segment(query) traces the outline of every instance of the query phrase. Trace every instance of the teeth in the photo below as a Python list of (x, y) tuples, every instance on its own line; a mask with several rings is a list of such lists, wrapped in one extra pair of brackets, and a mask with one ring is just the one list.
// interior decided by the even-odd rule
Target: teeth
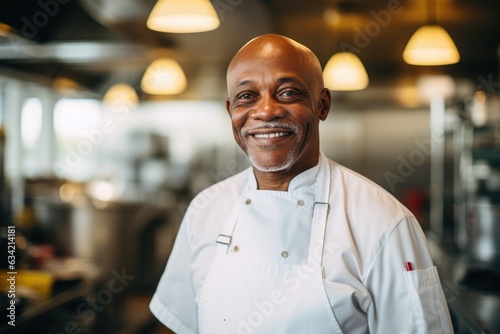
[(278, 132), (278, 133), (260, 134), (255, 134), (255, 137), (258, 138), (271, 138), (280, 137), (284, 136), (288, 134), (288, 132)]

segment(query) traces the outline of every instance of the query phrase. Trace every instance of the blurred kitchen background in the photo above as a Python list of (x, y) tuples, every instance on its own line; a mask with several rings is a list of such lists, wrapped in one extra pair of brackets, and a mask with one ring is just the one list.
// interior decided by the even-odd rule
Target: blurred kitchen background
[[(215, 25), (203, 32), (158, 31), (146, 24), (157, 0), (16, 0), (0, 5), (0, 152), (1, 286), (0, 333), (169, 333), (150, 315), (147, 305), (165, 265), (183, 215), (191, 198), (204, 188), (250, 166), (234, 142), (226, 107), (225, 69), (234, 53), (251, 38), (266, 33), (284, 34), (313, 49), (324, 68), (333, 55), (356, 58), (333, 72), (342, 75), (338, 83), (325, 72), (334, 100), (329, 118), (321, 124), (322, 148), (327, 156), (379, 183), (413, 211), (428, 235), (457, 333), (500, 333), (500, 114), (499, 91), (500, 2), (484, 0), (298, 0), (197, 0), (191, 7), (198, 11), (206, 4), (216, 15)], [(460, 56), (444, 51), (451, 59), (435, 60), (439, 53), (411, 53), (409, 41), (418, 28), (427, 25), (444, 27)], [(9, 325), (10, 306), (8, 272), (16, 271), (15, 326)], [(431, 31), (430, 42), (444, 48), (447, 42), (439, 40), (439, 32)], [(8, 244), (15, 240), (15, 264), (10, 263)], [(165, 5), (186, 4), (193, 0), (161, 0)], [(156, 23), (167, 25), (175, 20), (159, 17)]]

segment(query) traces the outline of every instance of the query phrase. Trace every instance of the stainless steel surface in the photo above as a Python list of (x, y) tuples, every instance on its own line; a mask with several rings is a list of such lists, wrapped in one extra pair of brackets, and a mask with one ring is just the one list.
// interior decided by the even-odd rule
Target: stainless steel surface
[[(499, 276), (489, 276), (495, 273), (489, 271), (473, 272), (479, 274), (474, 277), (475, 282), (467, 281), (468, 277), (472, 277), (469, 270), (468, 261), (466, 254), (458, 252), (452, 252), (439, 246), (432, 238), (429, 239), (434, 261), (438, 269), (445, 297), (451, 314), (455, 332), (457, 334), (467, 334), (500, 333), (500, 293)], [(480, 282), (484, 283), (489, 280), (489, 286), (484, 285), (481, 287)]]
[(452, 317), (454, 321), (455, 334), (470, 333), (500, 333), (500, 295), (480, 291), (468, 290), (457, 290), (458, 296), (449, 301), (449, 305)]
[(469, 227), (469, 231), (470, 239), (468, 247), (469, 262), (471, 266), (479, 266), (500, 270), (500, 205), (491, 204), (488, 199), (481, 199), (473, 207), (473, 214), (470, 218)]

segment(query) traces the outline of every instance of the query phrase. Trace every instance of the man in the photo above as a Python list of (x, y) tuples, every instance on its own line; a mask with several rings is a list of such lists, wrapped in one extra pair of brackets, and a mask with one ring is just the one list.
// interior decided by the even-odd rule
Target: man
[(320, 152), (318, 123), (328, 116), (331, 100), (330, 92), (323, 84), (321, 67), (317, 58), (309, 49), (290, 39), (279, 35), (263, 35), (250, 41), (234, 57), (227, 71), (228, 98), (226, 105), (232, 124), (235, 139), (252, 163), (251, 168), (203, 191), (192, 201), (181, 226), (171, 256), (150, 306), (154, 315), (176, 333), (368, 333), (449, 333), (453, 332), (444, 295), (421, 228), (411, 213), (378, 185), (328, 159)]

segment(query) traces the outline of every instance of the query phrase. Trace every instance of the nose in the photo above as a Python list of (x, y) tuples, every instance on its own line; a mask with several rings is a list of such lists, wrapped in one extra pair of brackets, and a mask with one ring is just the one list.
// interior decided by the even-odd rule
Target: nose
[(266, 94), (262, 96), (256, 104), (254, 109), (251, 114), (251, 117), (255, 119), (267, 122), (277, 118), (281, 118), (285, 116), (286, 111), (282, 105), (270, 94)]

